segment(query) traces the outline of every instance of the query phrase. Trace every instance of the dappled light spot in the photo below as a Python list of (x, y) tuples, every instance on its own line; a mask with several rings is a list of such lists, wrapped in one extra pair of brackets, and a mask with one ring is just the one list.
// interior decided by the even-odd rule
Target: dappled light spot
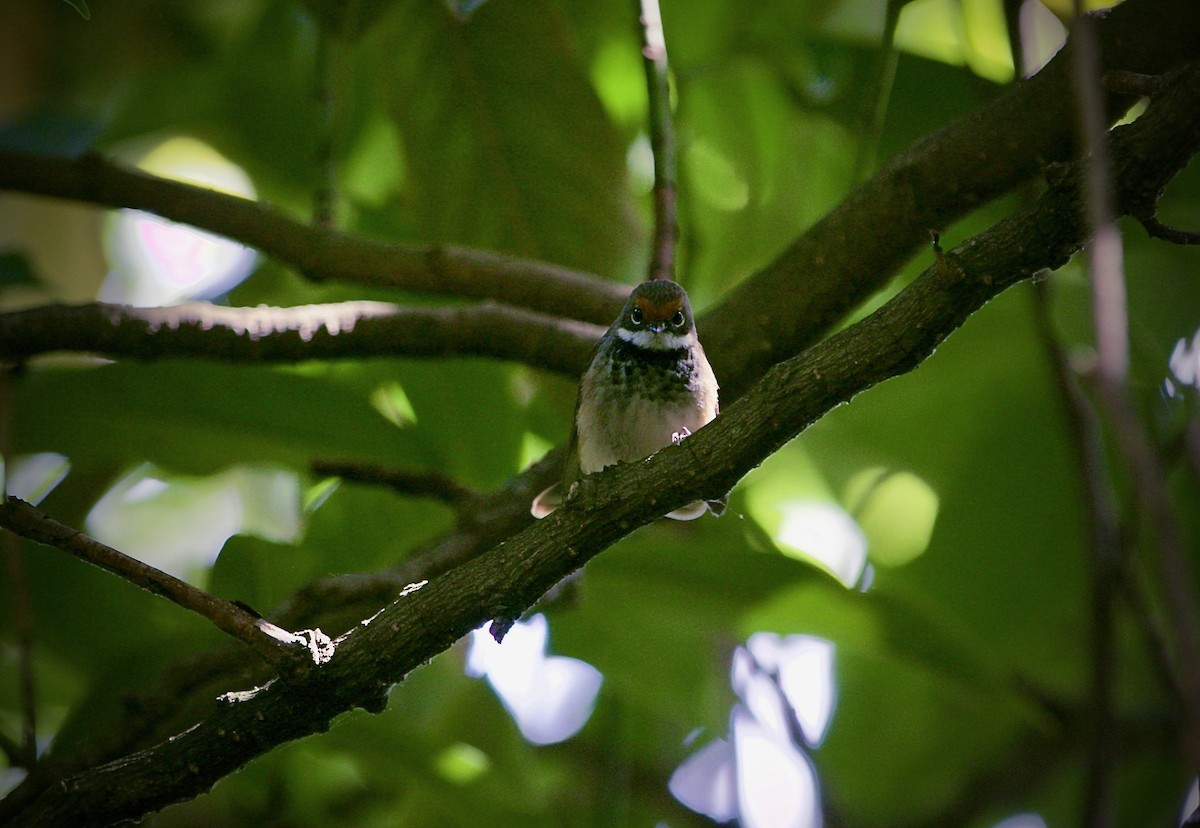
[(638, 193), (647, 194), (652, 191), (654, 182), (653, 165), (653, 153), (648, 137), (644, 133), (640, 133), (629, 145), (626, 155), (626, 162), (631, 188)]
[[(782, 637), (775, 633), (759, 632), (748, 638), (747, 650), (762, 671), (776, 677), (784, 699), (791, 708), (808, 747), (818, 747), (823, 740), (836, 702), (836, 683), (834, 673), (834, 643), (822, 638), (808, 635), (793, 635)], [(736, 659), (734, 685), (737, 686)]]
[(377, 112), (364, 127), (354, 145), (350, 147), (343, 165), (342, 178), (347, 192), (355, 201), (373, 208), (382, 208), (390, 197), (402, 187), (407, 177), (402, 150), (402, 139), (393, 121)]
[(457, 16), (460, 21), (467, 21), (474, 12), (484, 5), (487, 0), (445, 0), (446, 7)]
[(805, 559), (818, 563), (847, 587), (855, 586), (862, 575), (867, 555), (867, 540), (859, 526), (849, 514), (833, 503), (808, 501), (792, 501), (779, 505), (784, 517), (774, 537), (784, 552), (800, 559)]
[(1177, 398), (1183, 396), (1183, 389), (1200, 390), (1200, 329), (1193, 336), (1190, 342), (1182, 337), (1178, 340), (1168, 360), (1169, 374), (1164, 381), (1164, 393), (1171, 398)]
[(1066, 40), (1066, 28), (1058, 17), (1039, 0), (1026, 0), (1021, 5), (1019, 13), (1019, 26), (1023, 61), (1022, 76), (1029, 77), (1039, 72), (1062, 47)]
[(394, 425), (401, 428), (416, 425), (418, 421), (417, 414), (402, 385), (397, 381), (393, 380), (380, 385), (371, 393), (370, 402), (373, 408)]
[[(107, 223), (105, 246), (111, 269), (100, 289), (99, 300), (144, 307), (173, 304), (184, 300), (220, 296), (242, 281), (252, 271), (258, 254), (239, 243), (140, 211), (127, 209), (118, 211)], [(137, 161), (138, 167), (157, 175), (253, 200), (256, 193), (246, 173), (212, 148), (194, 138), (178, 137), (165, 140)]]
[(438, 774), (448, 781), (458, 784), (468, 784), (486, 773), (491, 768), (491, 761), (485, 753), (476, 747), (462, 742), (457, 742), (445, 748), (435, 759), (434, 766)]
[(750, 478), (745, 488), (747, 507), (752, 517), (773, 540), (781, 552), (790, 557), (815, 564), (826, 570), (848, 588), (860, 583), (867, 557), (867, 539), (851, 516), (836, 503), (836, 499), (823, 475), (802, 447), (792, 444), (769, 458)]
[(46, 452), (15, 457), (11, 463), (7, 464), (0, 457), (0, 476), (3, 480), (6, 494), (22, 499), (33, 505), (38, 505), (69, 473), (71, 465), (67, 457), (61, 454)]
[(736, 766), (740, 824), (746, 828), (814, 828), (823, 824), (815, 772), (806, 756), (789, 741), (786, 736), (766, 727), (742, 708), (736, 707), (732, 715), (732, 729)]
[(342, 482), (339, 477), (329, 477), (319, 480), (304, 490), (302, 497), (302, 510), (304, 515), (311, 515), (321, 508), (340, 487)]
[(670, 779), (669, 790), (682, 804), (719, 822), (736, 821), (745, 826), (793, 826), (797, 828), (814, 828), (823, 822), (818, 780), (806, 750), (814, 749), (823, 740), (834, 706), (836, 691), (833, 668), (834, 645), (825, 639), (804, 635), (781, 636), (771, 633), (756, 633), (733, 654), (731, 684), (740, 701), (731, 710), (729, 738), (715, 739), (680, 765)]
[(5, 767), (0, 773), (0, 797), (4, 797), (25, 780), (28, 774), (27, 770), (23, 768), (11, 767)]
[(669, 780), (668, 789), (675, 798), (691, 810), (709, 817), (718, 822), (728, 822), (737, 818), (739, 811), (737, 797), (734, 748), (727, 740), (720, 738), (709, 743), (678, 767)]
[(870, 561), (879, 566), (894, 567), (906, 564), (923, 554), (929, 545), (939, 508), (940, 498), (925, 481), (911, 472), (898, 472), (880, 468), (871, 468), (854, 475), (847, 485), (843, 500), (867, 539)]
[(919, 56), (953, 65), (966, 66), (977, 75), (999, 83), (1009, 82), (1014, 75), (1001, 4), (986, 0), (914, 0), (904, 6), (897, 25), (894, 38), (897, 48)]
[(688, 147), (684, 156), (684, 163), (693, 192), (715, 209), (727, 212), (733, 212), (743, 209), (749, 203), (750, 185), (732, 161), (711, 143), (702, 139), (696, 139)]
[(523, 471), (543, 458), (550, 450), (554, 448), (553, 444), (532, 431), (525, 431), (522, 436), (518, 469)]
[(321, 814), (329, 802), (352, 802), (362, 797), (367, 790), (369, 770), (365, 769), (366, 761), (352, 751), (326, 748), (318, 743), (304, 743), (281, 756), (282, 769), (278, 777), (287, 790), (280, 792), (281, 801), (287, 802), (292, 813), (307, 814)]
[(995, 824), (994, 828), (1047, 828), (1046, 823), (1040, 815), (1033, 813), (1023, 813), (1015, 815)]
[(1188, 789), (1184, 800), (1180, 815), (1180, 824), (1185, 826), (1200, 824), (1200, 782), (1193, 780)]
[(119, 480), (102, 496), (85, 519), (86, 530), (97, 539), (174, 576), (202, 586), (224, 543), (235, 534), (253, 535), (277, 543), (295, 542), (303, 531), (299, 482), (295, 473), (277, 468), (240, 466), (206, 477), (171, 475), (147, 463)]
[(497, 643), (485, 625), (472, 632), (466, 666), (467, 675), (485, 677), (514, 720), (523, 737), (532, 744), (545, 745), (561, 742), (575, 735), (589, 720), (603, 679), (602, 674), (590, 664), (574, 658), (547, 655), (548, 623), (544, 615), (538, 613), (526, 622), (517, 621), (503, 638), (503, 643)]
[[(645, 77), (640, 54), (633, 41), (622, 37), (611, 37), (597, 46), (589, 72), (589, 77), (602, 103), (614, 121), (626, 126), (641, 126), (645, 115), (646, 100), (645, 93)], [(649, 152), (649, 147), (644, 135), (640, 135), (636, 141), (645, 143)]]

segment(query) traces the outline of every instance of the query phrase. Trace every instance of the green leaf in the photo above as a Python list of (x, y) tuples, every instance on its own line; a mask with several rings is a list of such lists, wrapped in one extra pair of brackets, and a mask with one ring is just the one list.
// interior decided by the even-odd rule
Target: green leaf
[(382, 78), (390, 111), (399, 127), (410, 178), (407, 196), (420, 239), (487, 246), (607, 274), (624, 273), (640, 255), (641, 230), (634, 218), (627, 186), (623, 147), (565, 34), (560, 10), (544, 0), (483, 5), (466, 21), (453, 15), (442, 0), (422, 0), (404, 5), (370, 39), (376, 64), (389, 67)]

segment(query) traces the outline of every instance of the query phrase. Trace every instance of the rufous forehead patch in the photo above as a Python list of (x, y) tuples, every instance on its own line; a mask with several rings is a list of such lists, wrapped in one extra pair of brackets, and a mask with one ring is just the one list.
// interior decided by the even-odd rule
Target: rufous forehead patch
[(636, 306), (647, 320), (656, 321), (668, 320), (678, 310), (682, 307), (682, 299), (671, 299), (662, 304), (656, 303), (647, 297), (636, 298)]

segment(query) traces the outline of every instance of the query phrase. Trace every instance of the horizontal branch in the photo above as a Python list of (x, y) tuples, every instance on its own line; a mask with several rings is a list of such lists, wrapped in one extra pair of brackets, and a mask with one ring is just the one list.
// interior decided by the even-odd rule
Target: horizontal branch
[(17, 535), (44, 545), (57, 548), (122, 578), (139, 587), (162, 597), (208, 620), (220, 629), (244, 644), (273, 667), (290, 672), (300, 664), (297, 648), (305, 648), (308, 642), (304, 636), (297, 636), (257, 617), (239, 606), (214, 596), (141, 561), (127, 555), (50, 518), (16, 497), (8, 496), (0, 506), (0, 526)]
[(1150, 215), (1136, 216), (1151, 237), (1166, 241), (1174, 244), (1186, 246), (1193, 245), (1200, 245), (1200, 231), (1178, 229), (1162, 223), (1156, 216)]
[(460, 307), (405, 307), (383, 302), (357, 301), (294, 307), (224, 307), (198, 302), (163, 308), (137, 308), (97, 303), (74, 306), (57, 304), (0, 314), (0, 360), (17, 360), (55, 351), (81, 351), (117, 358), (199, 357), (236, 362), (297, 362), (307, 360), (407, 356), (417, 357), (486, 356), (507, 359), (576, 377), (583, 369), (602, 328), (490, 302)]
[[(700, 318), (699, 326), (726, 399), (734, 399), (770, 366), (812, 344), (879, 288), (925, 243), (930, 229), (941, 229), (1040, 172), (1046, 163), (1071, 158), (1073, 151), (1069, 46), (1034, 77), (1014, 85), (987, 105), (913, 146), (849, 195), (842, 204), (797, 239), (771, 265), (745, 281)], [(145, 210), (246, 243), (314, 278), (492, 300), (607, 326), (615, 316), (629, 288), (540, 262), (472, 248), (389, 244), (302, 224), (264, 205), (125, 168), (91, 154), (74, 161), (0, 150), (0, 188), (103, 205)], [(1200, 16), (1194, 13), (1193, 0), (1129, 0), (1097, 19), (1104, 69), (1156, 76), (1200, 55)], [(1113, 119), (1135, 98), (1114, 92), (1108, 101)]]
[[(832, 408), (877, 383), (912, 369), (989, 299), (1036, 272), (1061, 265), (1087, 241), (1080, 216), (1078, 165), (1072, 165), (1034, 204), (950, 252), (880, 310), (799, 355), (773, 367), (721, 416), (677, 447), (668, 447), (644, 462), (620, 465), (581, 479), (578, 495), (550, 516), (480, 556), (402, 594), (376, 616), (346, 634), (330, 662), (288, 688), (278, 682), (230, 697), (207, 717), (169, 739), (46, 788), (37, 800), (17, 814), (13, 825), (58, 825), (131, 819), (207, 790), (215, 781), (277, 745), (328, 728), (334, 717), (354, 707), (381, 711), (391, 685), (488, 619), (515, 619), (553, 585), (614, 542), (657, 517), (692, 500), (721, 495), (778, 448)], [(1113, 132), (1114, 182), (1121, 193), (1148, 183), (1164, 186), (1200, 147), (1200, 67), (1190, 67), (1136, 122)]]
[(0, 149), (0, 189), (81, 201), (107, 207), (139, 209), (222, 235), (257, 249), (316, 281), (335, 281), (441, 295), (490, 300), (606, 325), (622, 306), (629, 289), (582, 272), (491, 251), (455, 246), (424, 246), (387, 243), (304, 224), (260, 203), (140, 172), (91, 153), (77, 159), (58, 158)]
[(314, 474), (341, 478), (348, 481), (387, 487), (404, 496), (433, 498), (454, 507), (459, 508), (477, 498), (478, 494), (455, 480), (439, 472), (406, 470), (356, 462), (323, 460), (312, 462), (311, 467)]

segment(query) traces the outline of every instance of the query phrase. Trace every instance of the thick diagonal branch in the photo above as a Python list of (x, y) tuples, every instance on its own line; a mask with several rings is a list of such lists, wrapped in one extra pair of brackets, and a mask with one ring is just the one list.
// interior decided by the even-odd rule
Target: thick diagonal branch
[[(873, 315), (771, 369), (718, 419), (677, 447), (669, 447), (645, 462), (621, 465), (583, 479), (577, 496), (547, 519), (399, 599), (345, 637), (330, 663), (289, 688), (276, 683), (225, 703), (184, 733), (48, 788), (15, 818), (13, 825), (62, 825), (131, 819), (207, 790), (215, 781), (277, 745), (327, 728), (334, 717), (352, 707), (380, 710), (390, 685), (488, 619), (516, 617), (563, 577), (634, 529), (685, 503), (726, 492), (739, 478), (833, 407), (877, 383), (912, 369), (971, 315), (1002, 290), (1044, 268), (1061, 266), (1086, 241), (1078, 194), (1079, 170), (1075, 164), (1034, 204), (953, 251)], [(1147, 184), (1163, 186), (1200, 147), (1200, 67), (1192, 67), (1167, 90), (1137, 122), (1113, 134), (1114, 181), (1121, 196)]]
[[(913, 145), (852, 192), (841, 204), (791, 244), (771, 265), (743, 283), (697, 323), (723, 390), (722, 398), (736, 394), (772, 364), (794, 354), (815, 341), (873, 293), (885, 285), (914, 252), (927, 243), (929, 230), (943, 230), (967, 213), (1039, 174), (1046, 163), (1066, 161), (1076, 155), (1071, 78), (1071, 42), (1041, 72), (1006, 89), (987, 105)], [(1156, 76), (1200, 55), (1200, 21), (1193, 0), (1130, 0), (1095, 20), (1103, 70), (1122, 69)], [(1119, 116), (1137, 97), (1110, 93), (1105, 102), (1109, 123)]]

